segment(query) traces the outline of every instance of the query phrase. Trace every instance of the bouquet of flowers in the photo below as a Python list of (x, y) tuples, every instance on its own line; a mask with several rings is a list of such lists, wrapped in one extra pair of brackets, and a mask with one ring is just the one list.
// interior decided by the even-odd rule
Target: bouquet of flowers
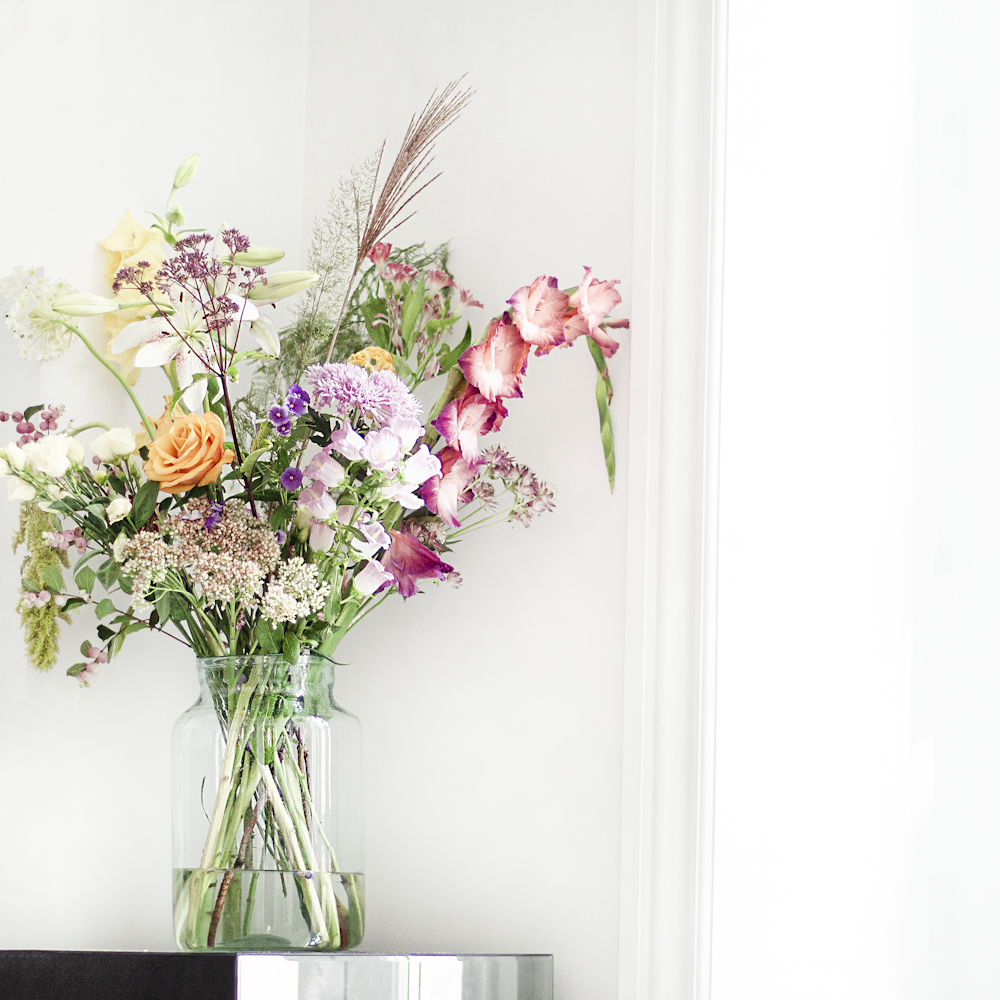
[[(136, 422), (130, 428), (64, 420), (63, 406), (35, 404), (1, 416), (18, 434), (0, 453), (11, 499), (22, 501), (16, 544), (26, 546), (19, 608), (32, 664), (46, 670), (57, 660), (59, 622), (86, 605), (100, 622), (69, 674), (87, 686), (133, 632), (148, 628), (170, 636), (202, 657), (271, 657), (221, 680), (213, 696), (228, 743), (201, 867), (184, 885), (175, 920), (182, 947), (212, 946), (225, 890), (205, 873), (239, 864), (247, 849), (247, 831), (263, 823), (263, 848), (284, 871), (311, 870), (310, 787), (286, 706), (268, 693), (275, 661), (295, 665), (304, 653), (331, 658), (344, 635), (393, 594), (412, 598), (425, 580), (460, 584), (452, 549), (468, 530), (507, 520), (525, 524), (553, 507), (554, 491), (503, 447), (489, 441), (508, 417), (507, 401), (520, 397), (529, 359), (586, 339), (597, 362), (599, 422), (612, 486), (614, 469), (607, 362), (617, 348), (608, 314), (621, 300), (613, 281), (597, 280), (586, 267), (578, 287), (563, 289), (546, 274), (517, 289), (477, 339), (465, 314), (483, 306), (454, 280), (446, 247), (394, 247), (386, 239), (422, 183), (434, 140), (456, 117), (470, 96), (451, 85), (416, 115), (380, 189), (381, 149), (341, 184), (315, 230), (308, 271), (273, 271), (282, 254), (229, 227), (214, 233), (187, 227), (175, 193), (196, 178), (197, 155), (179, 166), (165, 211), (146, 229), (127, 212), (104, 246), (112, 294), (81, 293), (32, 269), (20, 269), (2, 284), (11, 302), (7, 322), (27, 357), (52, 358), (78, 339), (116, 379), (135, 407)], [(350, 933), (331, 887), (318, 878), (299, 893), (318, 946), (339, 946)], [(132, 388), (144, 369), (160, 369), (165, 394), (162, 414), (146, 414)], [(82, 331), (79, 317), (103, 315), (109, 343), (103, 351)], [(292, 323), (278, 330), (273, 305), (301, 295)]]

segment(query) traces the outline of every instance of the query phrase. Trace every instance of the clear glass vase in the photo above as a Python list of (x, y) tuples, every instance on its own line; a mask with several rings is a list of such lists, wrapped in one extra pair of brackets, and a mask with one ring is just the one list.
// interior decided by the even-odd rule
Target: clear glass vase
[(364, 931), (364, 909), (361, 729), (357, 718), (337, 705), (333, 695), (334, 663), (325, 657), (303, 656), (293, 665), (280, 656), (205, 657), (197, 660), (201, 692), (198, 701), (176, 721), (173, 732), (173, 839), (175, 939), (182, 950), (338, 950), (359, 945)]

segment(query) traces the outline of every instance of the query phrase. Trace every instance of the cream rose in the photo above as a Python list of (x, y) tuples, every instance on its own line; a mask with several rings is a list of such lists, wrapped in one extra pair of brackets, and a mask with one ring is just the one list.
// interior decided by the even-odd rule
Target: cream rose
[(16, 478), (10, 478), (7, 483), (8, 489), (8, 499), (12, 501), (24, 501), (33, 500), (36, 494), (34, 489), (31, 485)]
[(27, 443), (21, 449), (26, 460), (37, 472), (54, 477), (62, 477), (72, 464), (82, 462), (84, 455), (82, 447), (73, 439), (61, 434), (44, 436), (40, 440)]
[(136, 448), (135, 436), (129, 427), (116, 427), (104, 432), (93, 439), (90, 444), (92, 451), (104, 462), (111, 462), (131, 455)]
[(157, 437), (149, 446), (144, 471), (148, 479), (158, 482), (163, 492), (174, 494), (216, 482), (224, 464), (231, 464), (235, 458), (234, 452), (224, 448), (225, 428), (217, 414), (210, 412), (203, 414), (194, 413), (172, 418), (162, 418), (157, 429)]
[(123, 497), (116, 497), (107, 507), (106, 514), (109, 524), (113, 524), (121, 520), (128, 515), (132, 508), (132, 503), (127, 499)]

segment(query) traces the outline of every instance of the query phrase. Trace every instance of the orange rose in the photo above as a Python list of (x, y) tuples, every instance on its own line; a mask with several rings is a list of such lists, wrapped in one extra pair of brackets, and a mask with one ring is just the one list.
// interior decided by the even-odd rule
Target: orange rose
[(232, 464), (235, 458), (234, 452), (224, 449), (225, 431), (223, 423), (215, 413), (209, 412), (204, 414), (195, 413), (173, 417), (164, 416), (159, 422), (156, 439), (148, 446), (148, 458), (143, 469), (147, 478), (159, 482), (162, 492), (174, 494), (216, 482), (223, 464)]

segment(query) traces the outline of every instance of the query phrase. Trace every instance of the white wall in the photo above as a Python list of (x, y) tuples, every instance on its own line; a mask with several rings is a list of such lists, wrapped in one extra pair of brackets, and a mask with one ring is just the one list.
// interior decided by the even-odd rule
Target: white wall
[[(471, 9), (458, 3), (368, 7), (323, 3), (194, 5), (22, 4), (0, 2), (0, 91), (7, 95), (0, 271), (36, 262), (83, 288), (100, 291), (102, 258), (94, 242), (109, 233), (123, 210), (159, 210), (177, 163), (195, 149), (203, 155), (198, 181), (181, 198), (192, 221), (239, 223), (255, 241), (286, 247), (290, 266), (302, 266), (310, 223), (339, 174), (387, 137), (392, 152), (408, 119), (434, 88), (467, 70), (478, 95), (462, 119), (440, 143), (437, 164), (446, 174), (423, 196), (401, 239), (453, 240), (456, 275), (487, 305), (481, 325), (517, 287), (545, 271), (572, 285), (587, 263), (602, 277), (622, 277), (627, 316), (631, 248), (635, 24), (632, 4), (526, 3)], [(627, 345), (612, 364), (619, 449), (618, 490), (608, 496), (597, 429), (591, 359), (582, 345), (530, 363), (524, 400), (513, 402), (502, 440), (559, 490), (558, 509), (530, 529), (504, 528), (465, 541), (453, 559), (466, 584), (386, 607), (342, 645), (338, 695), (366, 726), (368, 949), (555, 952), (558, 997), (604, 997), (615, 989), (619, 855)], [(0, 834), (0, 947), (170, 949), (168, 727), (195, 696), (194, 669), (184, 652), (140, 635), (89, 691), (62, 675), (88, 627), (70, 629), (59, 667), (46, 677), (27, 671), (13, 613), (15, 564), (0, 576), (0, 621), (9, 649), (0, 672), (0, 788), (5, 804)], [(47, 366), (0, 366), (0, 404), (9, 411), (35, 401), (66, 402), (72, 415), (127, 421), (128, 409), (111, 399), (114, 383), (77, 350)], [(151, 410), (162, 389), (148, 373), (139, 382)], [(12, 505), (0, 508), (0, 534), (12, 527)], [(201, 87), (218, 94), (203, 110)]]
[(996, 287), (999, 147), (995, 126), (1000, 79), (994, 56), (1000, 13), (984, 0), (852, 0), (839, 4), (733, 0), (731, 10), (720, 559), (718, 769), (714, 979), (716, 1000), (824, 998), (987, 998), (1000, 992), (996, 959), (1000, 791), (998, 785), (1000, 682), (996, 609), (1000, 600), (998, 326)]

